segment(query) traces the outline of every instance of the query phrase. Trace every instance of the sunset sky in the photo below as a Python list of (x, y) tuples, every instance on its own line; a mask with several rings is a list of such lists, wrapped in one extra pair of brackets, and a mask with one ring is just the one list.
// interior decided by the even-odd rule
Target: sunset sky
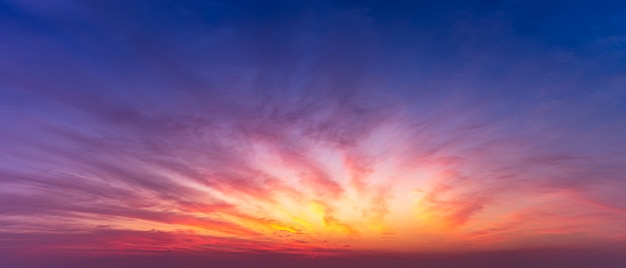
[(625, 267), (626, 247), (626, 1), (284, 1), (0, 0), (0, 260), (18, 267), (83, 267), (85, 259), (106, 266), (112, 259), (129, 267), (152, 267), (164, 257), (168, 263), (206, 265), (229, 259), (246, 268), (275, 262), (331, 267), (323, 261), (335, 260), (338, 267), (348, 267), (350, 262), (382, 265), (431, 262), (418, 267), (438, 267), (438, 262), (467, 258), (481, 259), (468, 267), (488, 267), (492, 260), (532, 266), (527, 255), (548, 262), (579, 258), (580, 267)]

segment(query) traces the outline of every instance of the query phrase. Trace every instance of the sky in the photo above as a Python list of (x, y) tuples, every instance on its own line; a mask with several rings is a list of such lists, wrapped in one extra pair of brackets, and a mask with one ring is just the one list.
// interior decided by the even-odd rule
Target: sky
[(11, 267), (129, 267), (216, 266), (231, 267), (390, 267), (531, 267), (626, 267), (626, 5), (623, 1), (337, 1), (49, 0), (0, 0), (0, 258)]

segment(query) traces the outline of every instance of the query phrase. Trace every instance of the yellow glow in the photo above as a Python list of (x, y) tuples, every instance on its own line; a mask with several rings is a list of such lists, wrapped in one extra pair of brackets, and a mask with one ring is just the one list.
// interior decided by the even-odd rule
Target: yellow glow
[(281, 231), (286, 231), (291, 233), (295, 233), (298, 231), (294, 229), (293, 228), (276, 224), (270, 224), (270, 227), (276, 230)]

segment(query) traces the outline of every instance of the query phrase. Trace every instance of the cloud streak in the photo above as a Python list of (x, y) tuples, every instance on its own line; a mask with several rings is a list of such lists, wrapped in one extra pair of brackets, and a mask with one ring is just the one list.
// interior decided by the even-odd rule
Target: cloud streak
[[(278, 22), (244, 14), (248, 11), (223, 3), (210, 7), (160, 2), (151, 7), (118, 2), (108, 5), (69, 2), (43, 9), (29, 1), (6, 1), (0, 34), (13, 37), (0, 46), (0, 162), (0, 250), (27, 252), (62, 251), (88, 255), (106, 252), (267, 252), (312, 255), (372, 252), (461, 251), (509, 248), (621, 243), (626, 237), (626, 207), (621, 193), (626, 190), (626, 130), (619, 122), (624, 122), (623, 72), (588, 66), (595, 61), (611, 66), (614, 60), (578, 52), (571, 54), (517, 34), (516, 24), (497, 14), (513, 12), (505, 7), (487, 18), (452, 16), (441, 28), (444, 34), (387, 21), (380, 13), (358, 7), (294, 6), (294, 10), (275, 10)], [(203, 14), (214, 8), (235, 13), (207, 21)], [(419, 39), (424, 36), (449, 44), (445, 51)], [(501, 39), (487, 48), (481, 48), (494, 28)]]

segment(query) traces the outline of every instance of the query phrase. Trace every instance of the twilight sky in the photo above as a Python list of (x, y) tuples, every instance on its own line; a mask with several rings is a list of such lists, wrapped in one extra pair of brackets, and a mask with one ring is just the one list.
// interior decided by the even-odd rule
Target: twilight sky
[[(478, 254), (488, 262), (501, 251), (541, 256), (542, 250), (600, 252), (590, 257), (606, 262), (583, 267), (626, 264), (626, 245), (626, 4), (622, 1), (380, 1), (282, 1), (0, 0), (0, 255), (97, 258), (174, 255), (167, 260), (213, 256), (290, 256), (285, 258), (382, 258), (393, 255), (411, 259), (420, 254)], [(553, 253), (554, 259), (565, 259), (578, 253)]]

